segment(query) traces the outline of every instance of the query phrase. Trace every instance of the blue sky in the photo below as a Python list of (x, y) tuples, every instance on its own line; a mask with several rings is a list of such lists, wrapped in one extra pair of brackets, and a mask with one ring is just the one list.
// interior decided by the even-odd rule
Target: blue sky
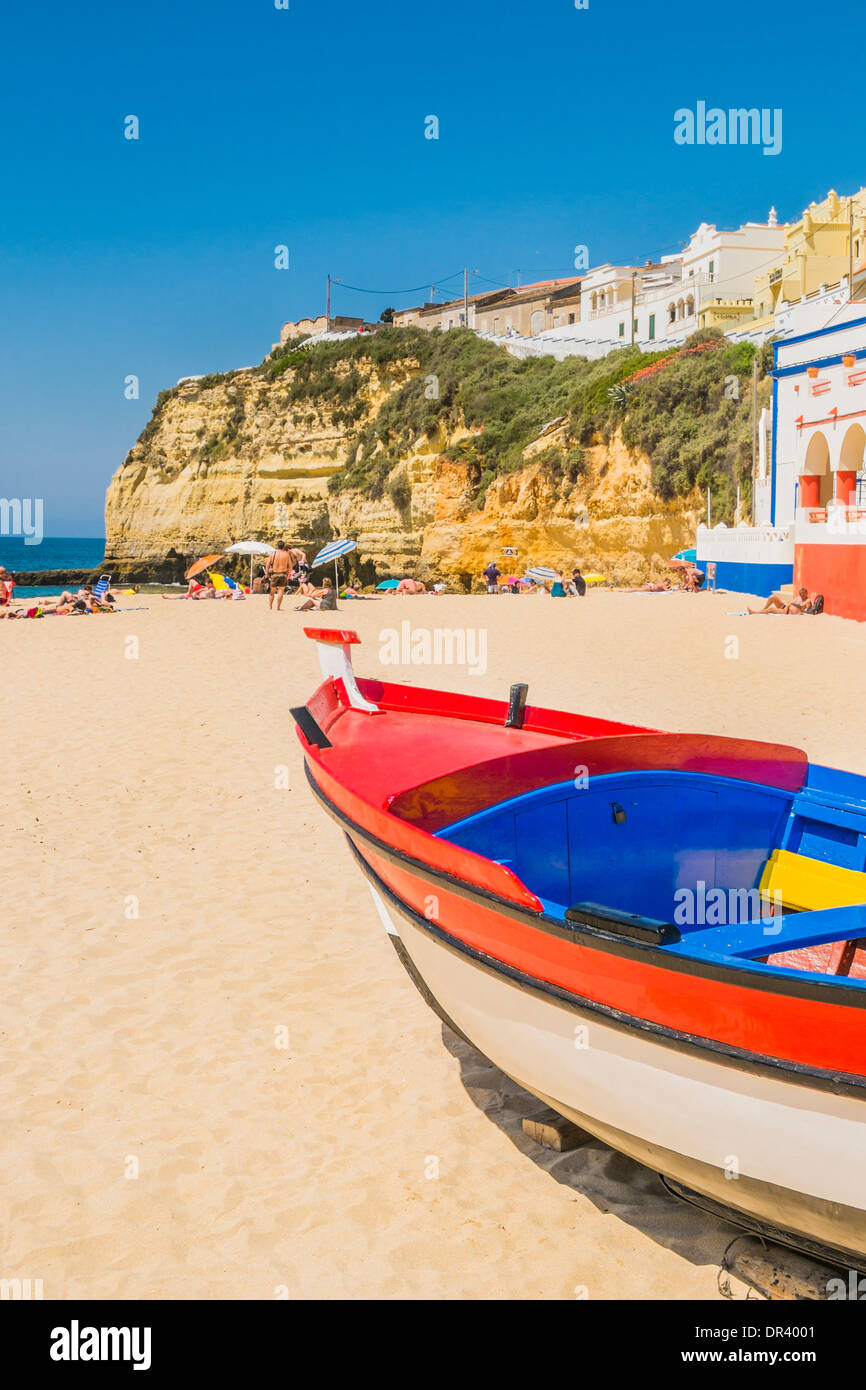
[[(266, 0), (150, 0), (146, 4), (46, 2), (6, 9), (0, 50), (0, 496), (44, 497), (46, 535), (101, 535), (104, 488), (148, 418), (157, 391), (186, 375), (260, 362), (287, 318), (324, 309), (326, 274), (389, 293), (365, 296), (335, 287), (332, 312), (377, 316), (386, 304), (408, 305), (424, 297), (390, 291), (443, 279), (467, 265), (496, 282), (569, 274), (575, 244), (588, 245), (591, 262), (641, 260), (677, 250), (702, 219), (727, 227), (764, 218), (772, 202), (785, 220), (833, 187), (843, 194), (866, 182), (853, 95), (817, 32), (844, 35), (855, 15), (849, 4), (789, 2), (782, 12), (737, 0), (711, 10), (678, 1), (594, 0), (582, 11), (570, 0), (291, 0), (287, 11)], [(674, 110), (699, 102), (783, 109), (783, 148), (775, 158), (754, 147), (680, 147), (673, 142)], [(290, 246), (290, 270), (273, 268), (277, 244)], [(141, 399), (124, 399), (124, 378), (139, 376)], [(124, 140), (124, 117), (140, 119), (140, 140)], [(424, 119), (439, 116), (439, 141), (424, 139)]]

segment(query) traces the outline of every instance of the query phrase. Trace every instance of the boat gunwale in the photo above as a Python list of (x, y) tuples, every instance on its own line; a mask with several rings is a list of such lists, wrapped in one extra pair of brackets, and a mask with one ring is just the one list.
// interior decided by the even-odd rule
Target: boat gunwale
[(368, 842), (380, 855), (408, 869), (427, 881), (445, 883), (452, 892), (469, 900), (483, 900), (497, 911), (525, 925), (573, 944), (580, 941), (594, 949), (688, 975), (839, 1007), (866, 1008), (866, 982), (844, 977), (816, 978), (815, 973), (753, 961), (747, 958), (711, 954), (705, 947), (699, 954), (691, 955), (684, 949), (687, 937), (674, 953), (661, 946), (623, 938), (583, 923), (564, 928), (550, 913), (529, 909), (482, 886), (455, 876), (390, 844), (356, 821), (330, 798), (317, 782), (311, 770), (309, 759), (305, 759), (306, 776), (314, 793), (328, 813), (346, 829)]

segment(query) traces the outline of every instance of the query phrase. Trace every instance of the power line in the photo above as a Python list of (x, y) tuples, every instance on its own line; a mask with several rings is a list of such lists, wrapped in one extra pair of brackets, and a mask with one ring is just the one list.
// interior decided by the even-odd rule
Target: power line
[(397, 296), (405, 294), (418, 293), (429, 288), (431, 284), (445, 283), (449, 280), (460, 276), (464, 272), (460, 271), (439, 280), (428, 280), (423, 284), (418, 286), (395, 290), (373, 289), (366, 287), (360, 287), (349, 284), (332, 276), (332, 282), (351, 291), (384, 296), (392, 295)]

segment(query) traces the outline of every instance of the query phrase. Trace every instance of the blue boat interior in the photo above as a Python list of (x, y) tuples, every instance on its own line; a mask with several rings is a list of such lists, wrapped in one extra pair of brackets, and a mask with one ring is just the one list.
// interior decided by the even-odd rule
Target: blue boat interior
[[(507, 867), (542, 901), (546, 915), (568, 927), (578, 905), (592, 904), (656, 924), (672, 924), (678, 929), (662, 944), (665, 951), (730, 959), (767, 969), (764, 957), (805, 947), (866, 938), (866, 777), (811, 765), (804, 785), (797, 793), (742, 780), (682, 771), (622, 771), (543, 787), (489, 807), (437, 831), (439, 836)], [(826, 865), (828, 904), (796, 910), (767, 889), (768, 871), (779, 851), (795, 872), (802, 864), (817, 878), (820, 898)], [(833, 899), (841, 878), (847, 900), (840, 907)], [(866, 979), (842, 978), (839, 982), (854, 988), (866, 987)]]

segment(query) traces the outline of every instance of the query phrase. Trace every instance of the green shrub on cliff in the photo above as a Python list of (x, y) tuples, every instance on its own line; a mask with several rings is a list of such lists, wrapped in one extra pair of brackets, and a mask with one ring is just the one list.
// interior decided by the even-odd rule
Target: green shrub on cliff
[[(751, 446), (751, 374), (754, 346), (729, 344), (717, 330), (695, 334), (683, 348), (646, 353), (635, 347), (617, 349), (601, 360), (537, 358), (518, 360), (467, 330), (432, 331), (389, 329), (390, 339), (382, 345), (383, 356), (397, 358), (398, 340), (405, 335), (404, 357), (410, 350), (419, 367), (357, 431), (350, 441), (345, 467), (328, 482), (332, 491), (360, 487), (374, 497), (381, 496), (388, 473), (418, 439), (465, 426), (473, 435), (444, 450), (445, 456), (466, 464), (479, 506), (493, 478), (522, 466), (524, 449), (548, 423), (561, 422), (563, 443), (542, 458), (544, 468), (573, 484), (586, 468), (585, 447), (608, 440), (619, 427), (628, 446), (644, 450), (652, 463), (654, 488), (665, 498), (688, 494), (695, 486), (712, 491), (714, 515), (731, 518), (738, 484), (748, 505), (750, 498)], [(769, 397), (770, 349), (759, 352), (759, 408)], [(358, 356), (360, 340), (351, 340), (352, 356)]]
[[(735, 504), (737, 485), (750, 500), (752, 434), (751, 413), (752, 363), (756, 350), (751, 344), (725, 344), (700, 356), (680, 356), (661, 372), (639, 383), (622, 418), (623, 442), (646, 453), (652, 463), (652, 479), (655, 490), (666, 499), (686, 494), (695, 486), (711, 491), (714, 515), (731, 518)], [(769, 402), (770, 382), (765, 377), (759, 381), (758, 410)], [(767, 367), (766, 353), (759, 358), (759, 373)], [(706, 335), (695, 335), (692, 346), (706, 340)]]
[(161, 424), (161, 418), (166, 404), (173, 394), (173, 389), (167, 389), (159, 392), (150, 417), (139, 438), (138, 443), (143, 444), (149, 443), (156, 434)]
[(387, 487), (388, 495), (399, 512), (407, 512), (411, 505), (411, 486), (405, 469), (400, 469), (389, 481)]
[(519, 468), (525, 448), (551, 420), (562, 418), (566, 422), (569, 447), (587, 443), (608, 424), (614, 410), (607, 394), (610, 385), (661, 356), (628, 349), (611, 354), (600, 364), (572, 357), (560, 363), (548, 357), (519, 360), (467, 330), (448, 331), (392, 330), (413, 333), (412, 348), (420, 368), (385, 401), (375, 417), (367, 421), (350, 442), (346, 466), (328, 482), (331, 489), (376, 486), (374, 475), (380, 471), (382, 452), (391, 468), (420, 436), (431, 437), (439, 426), (448, 432), (463, 426), (473, 431), (472, 441), (445, 450), (447, 456), (470, 463), (479, 495), (496, 475)]

